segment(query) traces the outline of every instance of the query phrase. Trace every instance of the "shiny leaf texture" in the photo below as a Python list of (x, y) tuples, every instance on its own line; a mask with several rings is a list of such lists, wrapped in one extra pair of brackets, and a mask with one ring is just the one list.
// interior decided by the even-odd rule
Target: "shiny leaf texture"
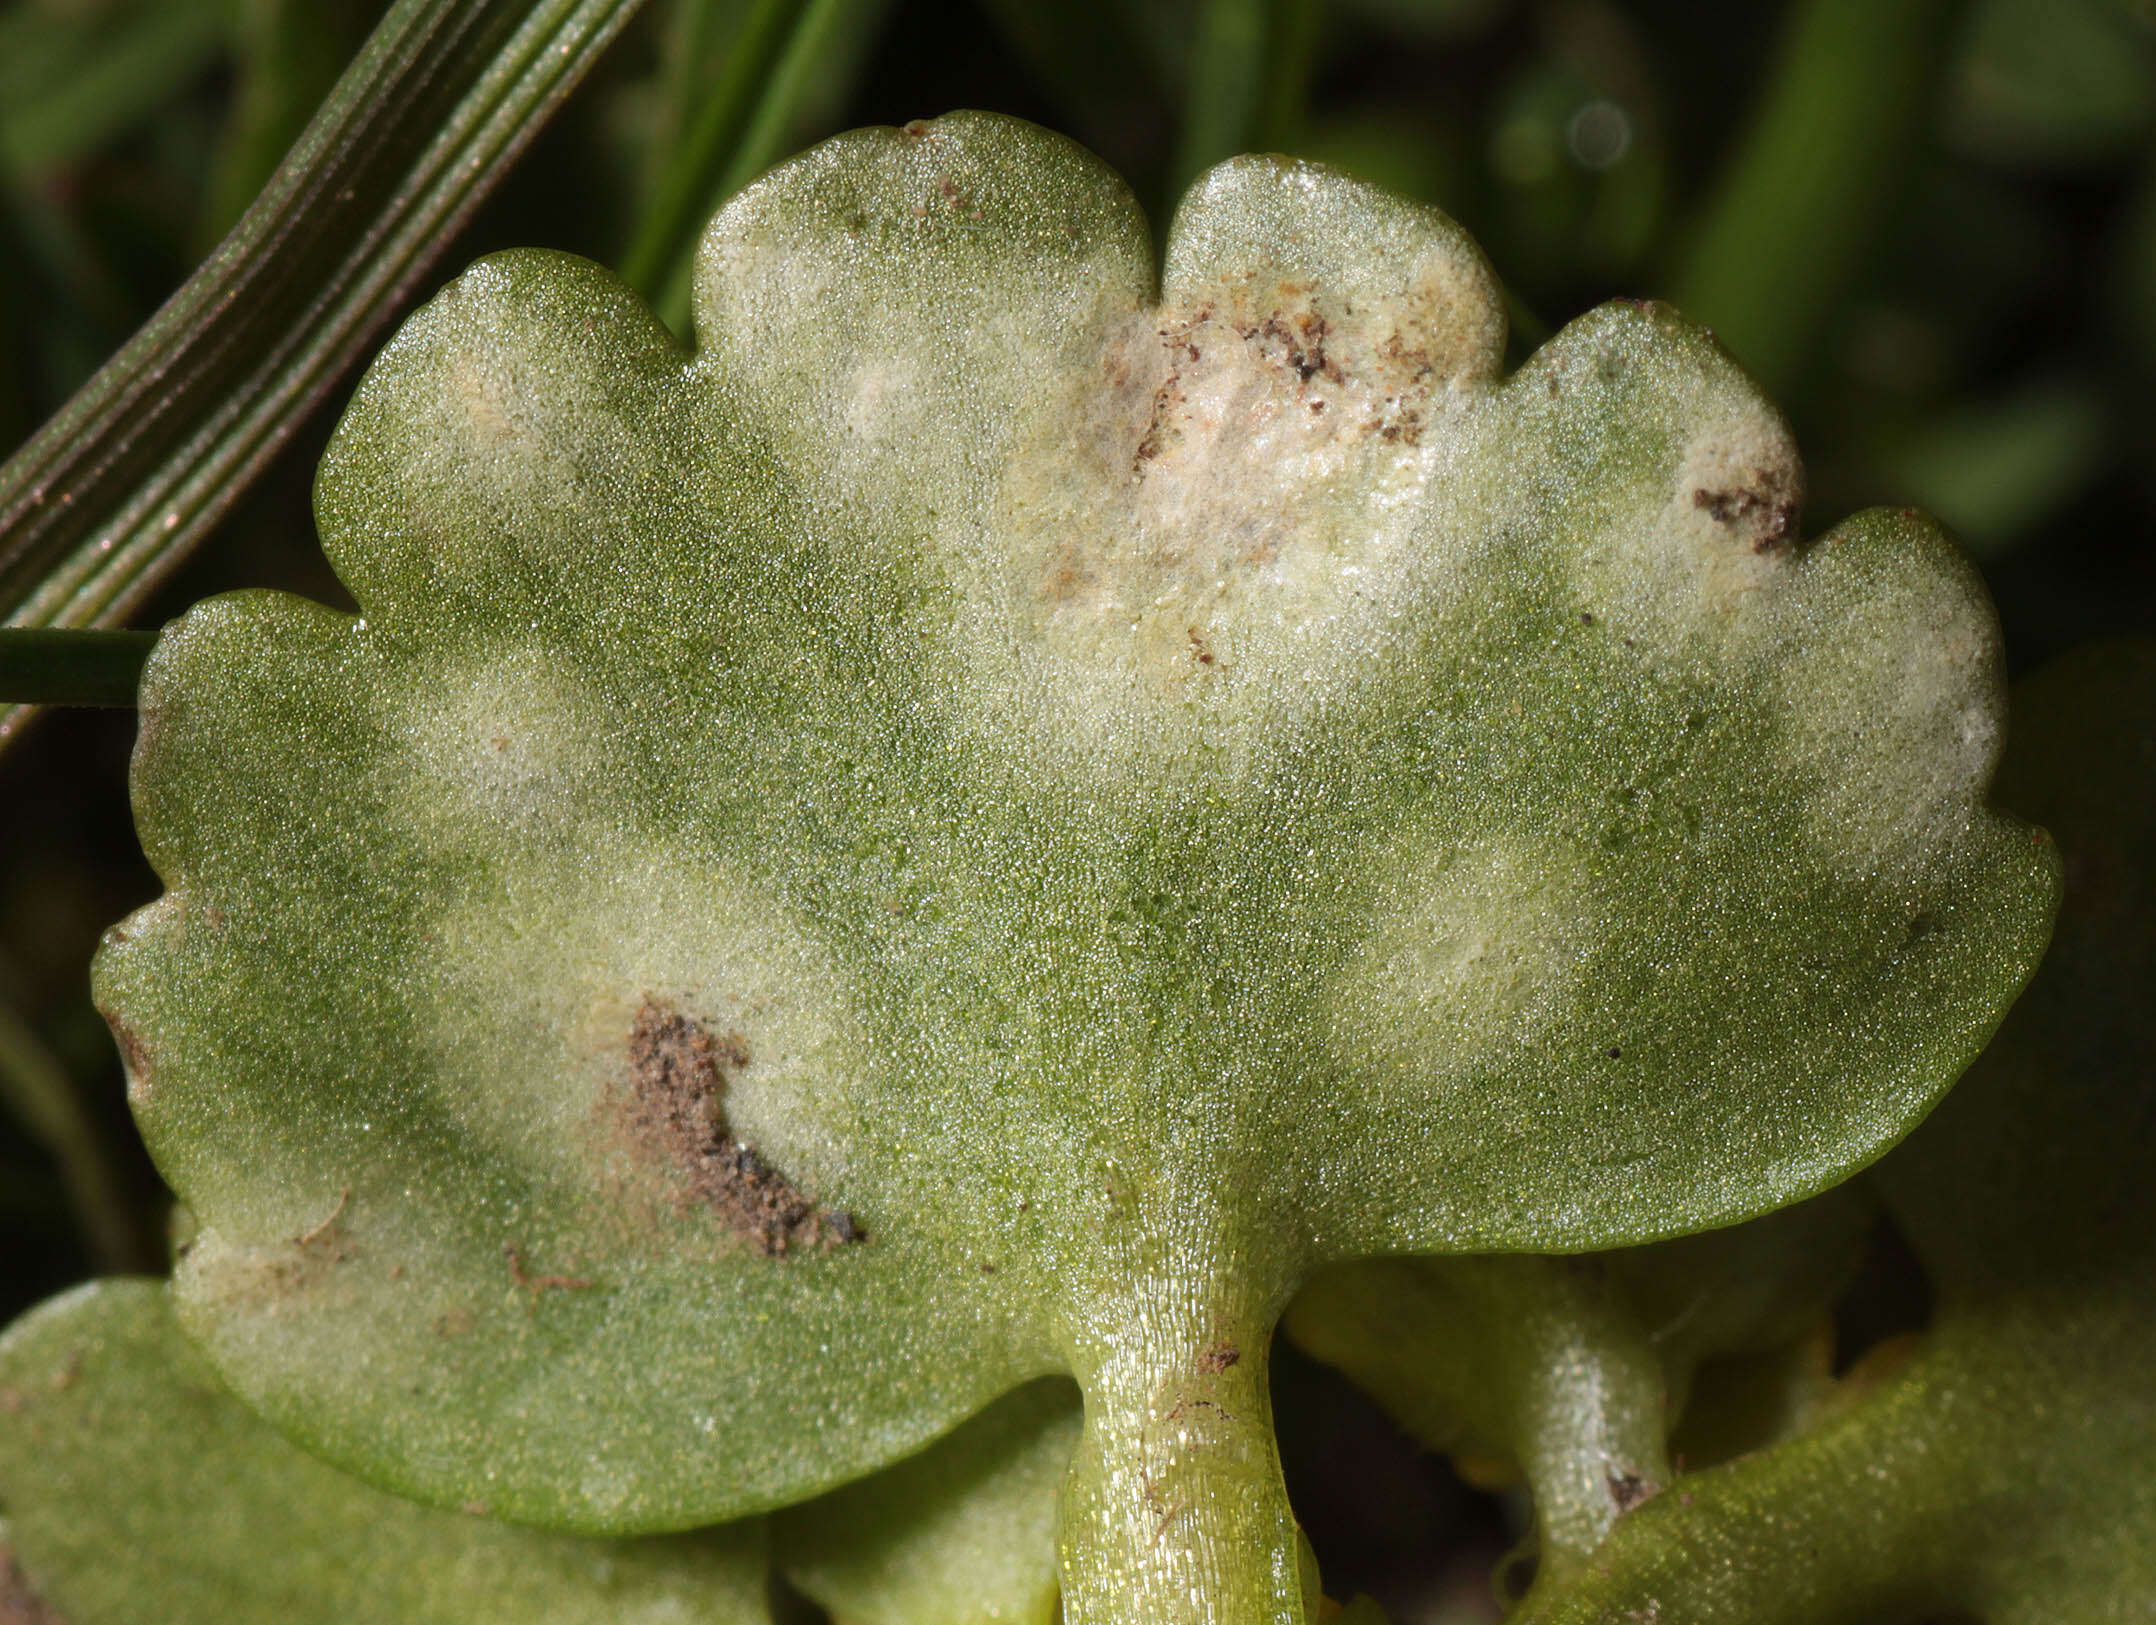
[(1877, 1169), (1874, 1179), (1936, 1283), (1939, 1312), (1905, 1363), (1827, 1421), (1789, 1441), (1691, 1479), (1623, 1521), (1575, 1581), (1534, 1598), (1521, 1625), (1649, 1617), (1674, 1625), (1870, 1625), (1882, 1619), (1978, 1618), (1995, 1625), (2133, 1620), (2156, 1605), (2156, 1199), (2147, 1176), (2156, 1139), (2156, 710), (2156, 646), (2105, 646), (2069, 658), (2024, 685), (2001, 789), (2054, 830), (2067, 860), (2067, 897), (2051, 955), (1989, 1049), (1936, 1116)]
[(845, 1625), (1055, 1625), (1058, 1616), (1057, 1493), (1083, 1422), (1077, 1396), (1065, 1380), (1047, 1379), (1016, 1390), (926, 1450), (882, 1472), (784, 1512), (775, 1521), (776, 1562), (791, 1583)]
[(1013, 120), (967, 115), (837, 138), (763, 178), (718, 215), (700, 249), (694, 354), (596, 266), (536, 252), (483, 261), (406, 326), (362, 383), (317, 485), (322, 539), (360, 614), (259, 594), (210, 601), (170, 629), (144, 676), (137, 823), (169, 892), (111, 936), (98, 972), (151, 1147), (203, 1224), (176, 1283), (184, 1321), (248, 1401), (333, 1459), (410, 1494), (595, 1533), (673, 1529), (802, 1500), (913, 1451), (1021, 1382), (1071, 1372), (1088, 1420), (1063, 1497), (1065, 1618), (1293, 1619), (1314, 1603), (1268, 1425), (1264, 1355), (1278, 1311), (1312, 1266), (1365, 1253), (1604, 1248), (1742, 1219), (1832, 1185), (1908, 1131), (1977, 1051), (2042, 948), (2056, 884), (2050, 850), (1984, 804), (1999, 728), (1997, 638), (1975, 576), (1921, 517), (1877, 511), (1800, 542), (1801, 473), (1783, 423), (1705, 336), (1656, 306), (1599, 309), (1501, 379), (1502, 307), (1480, 253), (1443, 217), (1310, 165), (1235, 159), (1193, 187), (1156, 262), (1128, 190), (1077, 147)]
[[(642, 1540), (596, 1540), (511, 1528), (469, 1509), (436, 1512), (384, 1495), (300, 1452), (224, 1391), (176, 1329), (164, 1283), (118, 1278), (92, 1283), (37, 1308), (0, 1336), (0, 1501), (7, 1544), (35, 1592), (70, 1625), (580, 1625), (767, 1625), (765, 1532), (759, 1524)], [(0, 1617), (17, 1618), (0, 1590)]]

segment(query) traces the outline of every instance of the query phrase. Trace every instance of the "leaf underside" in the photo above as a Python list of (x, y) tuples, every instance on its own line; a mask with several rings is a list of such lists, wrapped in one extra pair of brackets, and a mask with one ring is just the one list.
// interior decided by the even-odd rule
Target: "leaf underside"
[[(380, 1493), (302, 1453), (225, 1392), (177, 1330), (163, 1283), (105, 1279), (33, 1310), (0, 1337), (0, 1502), (7, 1510), (6, 1540), (39, 1596), (71, 1625), (568, 1625), (767, 1625), (765, 1533), (759, 1524), (642, 1540), (594, 1540), (507, 1527), (484, 1516), (480, 1506), (437, 1512)], [(17, 1619), (0, 1588), (0, 1618)]]
[(1940, 1111), (1871, 1176), (1933, 1280), (1939, 1309), (1905, 1364), (1835, 1416), (1788, 1442), (1699, 1475), (1624, 1520), (1575, 1581), (1533, 1599), (1522, 1625), (1568, 1625), (1642, 1615), (1720, 1625), (1855, 1625), (1884, 1618), (1974, 1617), (1998, 1625), (2131, 1620), (2156, 1606), (2156, 1243), (2156, 1199), (2146, 1175), (2156, 1146), (2156, 1025), (2149, 999), (2156, 960), (2156, 645), (2103, 646), (2068, 658), (2022, 685), (2001, 791), (2053, 828), (2067, 857), (2067, 894), (2051, 955), (1990, 1046)]
[[(202, 1225), (176, 1283), (183, 1320), (248, 1401), (337, 1461), (407, 1493), (595, 1532), (675, 1528), (795, 1501), (894, 1460), (1032, 1376), (1073, 1371), (1089, 1395), (1067, 1532), (1066, 1615), (1089, 1620), (1091, 1575), (1161, 1566), (1210, 1586), (1172, 1476), (1220, 1469), (1269, 1509), (1225, 1542), (1271, 1551), (1266, 1607), (1291, 1612), (1299, 1586), (1262, 1397), (1265, 1337), (1305, 1270), (1366, 1253), (1606, 1248), (1738, 1220), (1832, 1185), (1904, 1135), (1976, 1052), (2043, 946), (2056, 876), (2044, 841), (1983, 805), (2001, 722), (1996, 634), (1976, 579), (1928, 520), (1877, 511), (1800, 542), (1801, 475), (1784, 425), (1707, 338), (1662, 307), (1606, 306), (1500, 379), (1501, 307), (1481, 256), (1449, 220), (1310, 165), (1238, 159), (1202, 178), (1176, 215), (1162, 276), (1125, 187), (1076, 147), (1012, 120), (967, 115), (835, 139), (746, 190), (704, 239), (692, 355), (602, 270), (543, 252), (485, 260), (406, 325), (363, 383), (321, 470), (317, 517), (357, 617), (266, 593), (212, 600), (169, 629), (146, 675), (134, 794), (167, 895), (111, 934), (97, 972), (151, 1147)], [(1189, 1466), (1154, 1425), (1205, 1408)]]

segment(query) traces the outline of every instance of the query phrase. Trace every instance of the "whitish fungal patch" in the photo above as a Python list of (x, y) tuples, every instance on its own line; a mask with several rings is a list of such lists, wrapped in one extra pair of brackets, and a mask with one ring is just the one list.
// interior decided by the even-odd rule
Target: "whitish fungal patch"
[(1548, 1019), (1567, 1007), (1602, 925), (1577, 856), (1510, 838), (1418, 852), (1406, 841), (1379, 872), (1395, 878), (1374, 905), (1370, 931), (1346, 962), (1332, 989), (1336, 1042), (1351, 1060), (1397, 1076), (1410, 1088), (1441, 1093), (1451, 1078), (1496, 1052), (1517, 1052), (1532, 1044)]
[(414, 686), (400, 732), (406, 749), (383, 764), (384, 782), (415, 824), (445, 846), (494, 846), (509, 828), (526, 834), (582, 817), (613, 781), (607, 770), (606, 743), (625, 731), (608, 707), (594, 698), (556, 650), (518, 646)]
[(1368, 674), (1388, 628), (1449, 548), (1444, 474), (1458, 458), (1475, 392), (1458, 386), (1458, 335), (1434, 326), (1408, 287), (1361, 303), (1308, 277), (1270, 272), (1181, 287), (1160, 307), (1105, 324), (1094, 359), (1043, 400), (1020, 452), (1009, 459), (988, 532), (1001, 543), (991, 590), (1012, 622), (972, 650), (977, 671), (1018, 689), (1040, 716), (1039, 734), (1079, 746), (1091, 768), (1115, 758), (1155, 774), (1200, 735), (1234, 753)]
[(716, 859), (685, 861), (678, 849), (646, 846), (612, 828), (584, 831), (581, 852), (534, 848), (507, 873), (478, 877), (432, 933), (436, 986), (428, 998), (439, 1093), (469, 1130), (573, 1181), (614, 1177), (623, 1142), (593, 1119), (622, 1088), (629, 1045), (647, 1005), (683, 1011), (725, 1046), (723, 1112), (731, 1135), (769, 1157), (802, 1189), (820, 1194), (843, 1186), (845, 1146), (860, 1143), (854, 1115), (863, 1047), (849, 1035), (845, 986), (829, 955), (783, 906), (747, 877)]

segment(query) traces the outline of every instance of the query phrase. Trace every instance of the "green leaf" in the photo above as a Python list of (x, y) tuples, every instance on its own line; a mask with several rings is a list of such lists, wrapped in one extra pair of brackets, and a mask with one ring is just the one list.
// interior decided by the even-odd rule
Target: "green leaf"
[(325, 545), (360, 614), (257, 593), (210, 601), (169, 630), (145, 673), (137, 822), (169, 893), (113, 935), (97, 971), (152, 1149), (204, 1226), (178, 1277), (183, 1318), (248, 1400), (333, 1459), (414, 1495), (600, 1533), (680, 1527), (798, 1501), (898, 1459), (1034, 1376), (1075, 1374), (1088, 1420), (1063, 1501), (1065, 1618), (1295, 1619), (1310, 1595), (1270, 1433), (1264, 1360), (1276, 1314), (1313, 1266), (1362, 1254), (1611, 1247), (1746, 1218), (1833, 1184), (1907, 1132), (1980, 1047), (2047, 936), (2053, 854), (1982, 804), (1998, 730), (1995, 632), (1974, 575), (1922, 519), (1873, 513), (1799, 546), (1799, 472), (1782, 423), (1707, 339), (1661, 308), (1598, 310), (1501, 381), (1502, 316), (1485, 264), (1450, 221), (1318, 168), (1252, 158), (1215, 169), (1182, 205), (1162, 283), (1128, 191), (1076, 147), (1009, 119), (969, 116), (837, 138), (747, 189), (702, 246), (694, 356), (599, 268), (536, 252), (486, 260), (407, 325), (359, 389), (317, 484)]
[(177, 1331), (162, 1282), (114, 1280), (90, 1284), (33, 1310), (0, 1337), (0, 1496), (8, 1539), (32, 1587), (71, 1625), (558, 1625), (767, 1625), (765, 1533), (759, 1524), (637, 1541), (596, 1541), (514, 1528), (469, 1511), (433, 1512), (372, 1490), (295, 1449), (225, 1393)]
[[(1669, 1442), (1687, 1416), (1694, 1380), (1709, 1361), (1777, 1353), (1808, 1342), (1859, 1261), (1875, 1204), (1853, 1183), (1749, 1223), (1638, 1248), (1574, 1257), (1403, 1258), (1357, 1261), (1318, 1272), (1289, 1307), (1283, 1326), (1302, 1349), (1344, 1371), (1424, 1445), (1453, 1455), (1471, 1475), (1522, 1474), (1534, 1493), (1538, 1584), (1577, 1569), (1623, 1514), (1661, 1492), (1674, 1478)], [(1769, 1390), (1769, 1422), (1785, 1425), (1778, 1391)]]
[(1832, 1419), (1788, 1442), (1701, 1475), (1622, 1522), (1574, 1583), (1537, 1596), (1522, 1625), (1638, 1617), (1751, 1625), (1855, 1625), (1884, 1618), (1972, 1617), (1997, 1625), (2128, 1619), (2156, 1603), (2156, 1392), (2148, 1380), (2156, 1330), (2156, 1195), (2146, 1175), (2156, 1146), (2156, 1028), (2148, 998), (2156, 952), (2156, 646), (2093, 649), (2059, 664), (2024, 686), (2001, 791), (2052, 825), (2067, 856), (2067, 895), (2052, 953), (1992, 1045), (1939, 1112), (1876, 1170), (1875, 1180), (1934, 1280), (1937, 1318), (1905, 1366)]
[(779, 1516), (775, 1535), (780, 1568), (798, 1589), (847, 1625), (1053, 1625), (1058, 1617), (1056, 1522), (1058, 1488), (1080, 1434), (1080, 1406), (1068, 1382), (1050, 1379), (1020, 1388), (914, 1458)]
[[(242, 223), (162, 310), (0, 472), (0, 613), (11, 626), (114, 626), (172, 570), (263, 468), (422, 276), (429, 263), (629, 16), (640, 0), (398, 0)], [(0, 747), (15, 733), (23, 712), (0, 708)]]

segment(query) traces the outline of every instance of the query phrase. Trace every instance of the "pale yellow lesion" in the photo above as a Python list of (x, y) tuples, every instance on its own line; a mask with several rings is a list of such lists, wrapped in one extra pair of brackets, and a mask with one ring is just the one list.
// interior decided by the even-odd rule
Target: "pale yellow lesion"
[[(397, 422), (382, 489), (407, 527), (437, 548), (499, 550), (505, 539), (492, 525), (444, 524), (446, 514), (470, 515), (476, 505), (516, 524), (515, 546), (545, 550), (552, 538), (569, 545), (580, 523), (619, 516), (625, 495), (666, 478), (668, 459), (648, 437), (648, 411), (623, 404), (620, 372), (584, 334), (562, 335), (542, 327), (519, 296), (515, 272), (492, 261), (480, 261), (411, 320), (377, 364), (415, 404)], [(371, 377), (364, 389), (380, 390), (383, 383)], [(471, 555), (463, 565), (474, 570), (482, 560)]]
[(609, 747), (627, 731), (618, 712), (591, 690), (576, 662), (559, 651), (536, 645), (513, 645), (411, 680), (390, 736), (400, 748), (382, 758), (375, 780), (429, 845), (445, 855), (464, 849), (494, 850), (508, 829), (530, 836), (578, 820), (615, 793), (623, 767)]
[(1404, 837), (1378, 871), (1388, 879), (1373, 903), (1367, 933), (1345, 958), (1327, 991), (1333, 1047), (1375, 1094), (1437, 1098), (1479, 1067), (1527, 1053), (1574, 1004), (1594, 946), (1607, 927), (1581, 858), (1552, 843), (1512, 834), (1463, 843)]
[(1180, 287), (1160, 307), (1103, 318), (1087, 362), (1043, 395), (995, 491), (981, 558), (970, 563), (970, 597), (988, 597), (1001, 612), (958, 629), (972, 683), (1015, 703), (1052, 769), (1178, 778), (1194, 747), (1225, 754), (1230, 775), (1264, 737), (1372, 678), (1404, 615), (1428, 604), (1435, 578), (1464, 559), (1451, 475), (1480, 432), (1481, 380), (1454, 378), (1450, 333), (1420, 329), (1402, 314), (1414, 290), (1356, 304), (1308, 277), (1270, 272)]
[(631, 1085), (632, 1047), (644, 1011), (662, 1007), (697, 1023), (726, 1048), (724, 1120), (737, 1141), (755, 1148), (820, 1204), (842, 1206), (863, 1140), (858, 1120), (869, 1052), (838, 964), (813, 931), (751, 877), (723, 863), (684, 864), (670, 847), (643, 846), (594, 829), (572, 860), (532, 862), (500, 887), (486, 885), (449, 906), (435, 926), (428, 1031), (438, 1096), (463, 1127), (522, 1165), (550, 1170), (571, 1189), (607, 1189), (662, 1218), (686, 1211), (676, 1188), (623, 1138), (620, 1105)]
[(1821, 542), (1791, 603), (1772, 677), (1783, 709), (1785, 768), (1802, 790), (1807, 829), (1818, 852), (1839, 868), (1909, 886), (1962, 860), (1976, 841), (1998, 839), (1999, 827), (1984, 798), (2003, 742), (2004, 676), (1995, 626), (1974, 572), (1929, 521), (1906, 515), (1872, 514), (1855, 519)]

